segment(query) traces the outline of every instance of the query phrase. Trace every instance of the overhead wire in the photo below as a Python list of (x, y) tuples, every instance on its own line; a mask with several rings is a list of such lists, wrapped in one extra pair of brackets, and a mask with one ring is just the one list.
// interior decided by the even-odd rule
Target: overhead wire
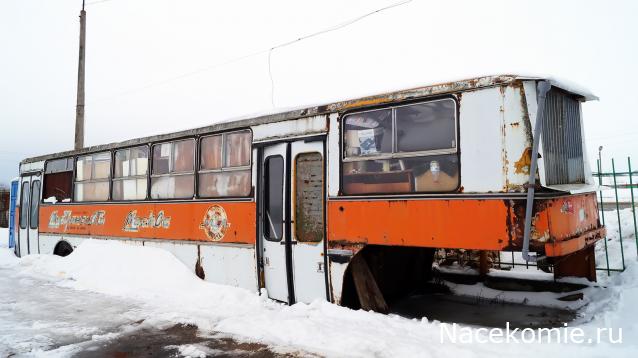
[[(404, 5), (413, 1), (411, 0), (403, 0), (377, 9), (348, 20), (344, 22), (295, 39), (278, 44), (262, 50), (257, 51), (233, 58), (223, 62), (207, 66), (162, 80), (149, 83), (144, 86), (124, 91), (114, 95), (92, 101), (93, 103), (105, 101), (159, 86), (221, 67), (266, 53), (268, 53), (268, 61), (269, 75), (271, 86), (271, 104), (275, 108), (274, 97), (275, 99), (274, 84), (274, 80), (272, 70), (272, 51), (327, 33), (339, 30), (362, 20), (368, 17), (390, 9)], [(113, 0), (97, 0), (87, 3), (87, 5), (110, 1)]]

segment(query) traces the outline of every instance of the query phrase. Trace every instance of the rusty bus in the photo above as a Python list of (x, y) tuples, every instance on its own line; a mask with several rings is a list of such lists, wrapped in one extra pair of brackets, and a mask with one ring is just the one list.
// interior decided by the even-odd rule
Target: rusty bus
[(556, 276), (596, 278), (593, 244), (606, 233), (598, 218), (597, 203), (584, 143), (580, 103), (596, 97), (549, 79), (504, 74), (427, 86), (160, 135), (26, 159), (21, 162), (16, 254), (22, 256), (33, 253), (67, 255), (86, 238), (115, 240), (167, 249), (204, 280), (265, 292), (270, 298), (291, 304), (322, 299), (348, 306), (383, 310), (384, 304), (414, 290), (431, 278), (433, 257), (435, 249), (461, 249), (485, 251), (521, 250), (527, 259), (551, 263)]

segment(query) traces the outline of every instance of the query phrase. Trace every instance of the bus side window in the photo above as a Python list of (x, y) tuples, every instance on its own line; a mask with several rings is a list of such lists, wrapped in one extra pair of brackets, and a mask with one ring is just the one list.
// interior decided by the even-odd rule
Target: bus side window
[(76, 177), (75, 190), (74, 197), (75, 201), (105, 201), (109, 199), (109, 191), (111, 164), (111, 152), (102, 152), (79, 157), (76, 162)]
[(46, 163), (43, 181), (43, 193), (42, 197), (44, 202), (48, 203), (65, 202), (71, 201), (72, 193), (73, 171), (73, 158), (65, 158), (63, 159), (51, 160)]
[(346, 194), (366, 194), (421, 193), (450, 192), (459, 186), (459, 159), (456, 135), (456, 102), (452, 99), (441, 99), (419, 103), (399, 106), (387, 109), (350, 114), (344, 117), (344, 155), (342, 169), (343, 186), (342, 191)]
[(249, 130), (203, 137), (200, 143), (200, 159), (198, 193), (200, 197), (234, 197), (249, 196), (252, 187), (251, 176), (251, 153), (252, 135)]
[(194, 197), (194, 179), (195, 145), (194, 138), (166, 143), (153, 145), (153, 151), (151, 183), (151, 198), (156, 199), (188, 199)]

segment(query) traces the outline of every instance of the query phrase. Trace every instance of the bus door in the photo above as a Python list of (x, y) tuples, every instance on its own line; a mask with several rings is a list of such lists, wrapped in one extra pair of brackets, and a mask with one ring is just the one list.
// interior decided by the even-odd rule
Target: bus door
[(20, 194), (19, 228), (18, 251), (20, 257), (34, 253), (39, 253), (38, 223), (39, 219), (39, 207), (41, 187), (41, 183), (40, 174), (22, 177)]
[(261, 166), (262, 177), (260, 181), (260, 231), (261, 263), (263, 270), (265, 287), (270, 298), (292, 304), (296, 302), (310, 302), (316, 299), (326, 299), (326, 277), (324, 235), (324, 182), (323, 141), (307, 142), (299, 141), (275, 144), (264, 148)]

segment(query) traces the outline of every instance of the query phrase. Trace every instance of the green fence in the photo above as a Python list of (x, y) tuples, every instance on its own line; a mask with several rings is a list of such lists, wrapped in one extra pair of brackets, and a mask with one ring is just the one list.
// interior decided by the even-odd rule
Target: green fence
[[(603, 170), (603, 163), (600, 157), (597, 161), (597, 172), (592, 173), (597, 180), (602, 189), (598, 191), (600, 218), (602, 224), (607, 226), (608, 231), (614, 229), (618, 230), (619, 247), (618, 248), (621, 260), (619, 267), (614, 267), (610, 262), (610, 251), (607, 238), (602, 241), (604, 246), (605, 258), (604, 267), (597, 267), (597, 270), (602, 270), (607, 271), (608, 275), (613, 271), (620, 272), (624, 271), (626, 267), (625, 260), (624, 241), (624, 237), (628, 236), (628, 232), (623, 232), (623, 220), (621, 217), (621, 208), (630, 209), (633, 222), (633, 235), (636, 242), (636, 257), (638, 257), (638, 229), (635, 206), (635, 198), (634, 189), (638, 188), (633, 180), (638, 176), (638, 172), (632, 170), (631, 158), (627, 157), (627, 171), (616, 171), (616, 160), (611, 158), (611, 172), (607, 172)], [(606, 218), (609, 215), (614, 215), (618, 222), (608, 226)], [(611, 191), (613, 189), (613, 196), (605, 195)], [(619, 190), (624, 191), (623, 195), (619, 195)]]

